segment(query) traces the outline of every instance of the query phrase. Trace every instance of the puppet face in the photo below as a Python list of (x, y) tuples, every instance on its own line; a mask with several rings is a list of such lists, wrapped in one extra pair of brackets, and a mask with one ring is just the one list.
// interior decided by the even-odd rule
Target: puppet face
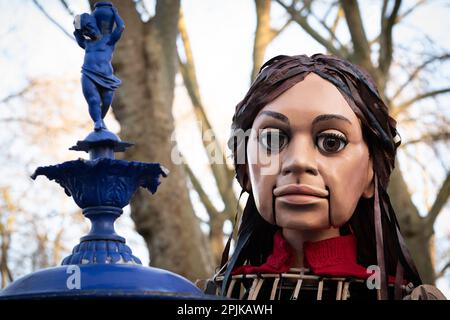
[(258, 211), (266, 221), (284, 228), (300, 230), (316, 230), (342, 226), (350, 219), (360, 198), (373, 196), (373, 174), (372, 163), (367, 146), (364, 140), (359, 120), (337, 88), (314, 73), (310, 73), (305, 79), (286, 91), (262, 109), (254, 120), (247, 148), (249, 184), (247, 187), (253, 194)]

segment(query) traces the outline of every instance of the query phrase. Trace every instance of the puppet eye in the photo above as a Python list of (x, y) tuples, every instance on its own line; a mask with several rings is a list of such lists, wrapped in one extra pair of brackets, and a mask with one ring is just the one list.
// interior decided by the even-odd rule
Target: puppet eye
[(260, 143), (264, 148), (265, 149), (270, 152), (279, 152), (288, 142), (288, 137), (282, 130), (274, 128), (268, 128), (262, 130), (259, 136), (259, 141)]
[(348, 143), (348, 142), (345, 136), (341, 134), (333, 133), (329, 132), (327, 133), (322, 133), (317, 136), (317, 140), (316, 143), (318, 147), (322, 152), (327, 153), (336, 153), (342, 150)]

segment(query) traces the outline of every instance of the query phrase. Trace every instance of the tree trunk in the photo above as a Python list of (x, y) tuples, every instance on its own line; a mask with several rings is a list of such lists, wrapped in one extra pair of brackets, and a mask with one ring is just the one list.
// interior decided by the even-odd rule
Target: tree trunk
[(126, 160), (153, 162), (159, 162), (171, 171), (168, 178), (164, 179), (155, 195), (150, 196), (147, 191), (139, 190), (131, 201), (131, 215), (135, 223), (137, 231), (143, 236), (149, 249), (151, 265), (170, 270), (193, 280), (210, 276), (213, 271), (211, 257), (205, 245), (205, 240), (189, 199), (185, 173), (182, 166), (173, 163), (171, 156), (172, 152), (177, 152), (176, 144), (173, 140), (174, 124), (172, 113), (172, 104), (174, 92), (174, 80), (176, 72), (176, 42), (179, 7), (179, 0), (157, 1), (155, 16), (147, 23), (142, 23), (132, 1), (113, 1), (126, 25), (122, 38), (118, 43), (113, 61), (113, 65), (123, 84), (117, 91), (113, 106), (114, 113), (121, 126), (120, 136), (123, 140), (133, 142), (135, 146), (125, 153)]
[(273, 38), (271, 30), (270, 21), (270, 16), (271, 0), (255, 0), (256, 11), (257, 19), (257, 24), (255, 32), (255, 36), (253, 50), (253, 66), (251, 74), (251, 83), (255, 79), (258, 72), (264, 61), (266, 49), (269, 44)]
[(7, 258), (9, 246), (9, 236), (6, 230), (2, 230), (0, 229), (2, 231), (1, 236), (1, 243), (0, 262), (1, 284), (1, 288), (5, 288), (8, 282), (8, 267)]

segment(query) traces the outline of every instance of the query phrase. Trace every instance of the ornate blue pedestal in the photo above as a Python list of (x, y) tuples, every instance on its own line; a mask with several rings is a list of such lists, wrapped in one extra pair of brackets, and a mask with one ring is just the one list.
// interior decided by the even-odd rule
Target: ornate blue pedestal
[(62, 262), (62, 266), (38, 271), (17, 280), (0, 292), (0, 299), (11, 299), (34, 298), (42, 299), (63, 298), (103, 298), (107, 297), (122, 298), (175, 299), (193, 299), (206, 298), (198, 288), (185, 278), (165, 270), (142, 266), (140, 261), (126, 244), (124, 238), (116, 234), (113, 223), (122, 213), (122, 208), (126, 206), (137, 188), (144, 187), (154, 194), (160, 182), (160, 176), (167, 177), (168, 171), (158, 163), (150, 163), (132, 162), (114, 159), (114, 152), (123, 151), (132, 144), (121, 142), (117, 136), (107, 130), (104, 129), (92, 132), (85, 140), (79, 142), (72, 149), (89, 152), (91, 160), (71, 160), (58, 165), (38, 168), (31, 178), (43, 175), (61, 185), (68, 196), (72, 196), (77, 205), (83, 209), (83, 215), (91, 221), (91, 229), (88, 235), (82, 237), (70, 256), (66, 257)]
[(121, 141), (119, 137), (107, 129), (103, 121), (112, 102), (113, 96), (121, 81), (114, 76), (111, 62), (112, 54), (125, 26), (116, 8), (110, 2), (97, 2), (93, 13), (76, 16), (74, 22), (75, 30), (74, 35), (80, 47), (85, 49), (85, 58), (82, 70), (82, 86), (91, 117), (94, 123), (94, 131), (70, 149), (89, 153), (89, 160), (68, 161), (57, 165), (37, 168), (32, 178), (42, 175), (58, 183), (83, 211), (84, 216), (90, 220), (92, 225), (89, 234), (81, 238), (79, 243), (73, 250), (72, 254), (62, 261), (62, 266), (39, 271), (18, 279), (0, 292), (0, 299), (106, 297), (172, 299), (181, 298), (206, 298), (201, 291), (190, 282), (178, 275), (164, 270), (142, 266), (140, 261), (126, 244), (124, 238), (116, 234), (113, 223), (122, 213), (122, 209), (128, 205), (133, 194), (140, 187), (148, 189), (151, 193), (155, 193), (160, 182), (160, 177), (167, 177), (168, 171), (158, 163), (147, 163), (119, 160), (115, 160), (115, 152), (123, 152), (134, 144)]

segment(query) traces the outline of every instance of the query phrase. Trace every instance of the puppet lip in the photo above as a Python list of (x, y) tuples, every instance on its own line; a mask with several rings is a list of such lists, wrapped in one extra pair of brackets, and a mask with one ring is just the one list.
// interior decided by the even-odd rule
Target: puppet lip
[(275, 199), (283, 203), (291, 205), (309, 205), (316, 204), (321, 202), (326, 201), (326, 198), (308, 195), (300, 194), (288, 194), (286, 195), (280, 196)]
[(278, 187), (273, 190), (274, 197), (282, 197), (286, 196), (293, 197), (299, 197), (301, 196), (306, 198), (311, 198), (315, 197), (324, 198), (328, 197), (328, 191), (320, 188), (309, 185), (301, 184), (291, 184)]

